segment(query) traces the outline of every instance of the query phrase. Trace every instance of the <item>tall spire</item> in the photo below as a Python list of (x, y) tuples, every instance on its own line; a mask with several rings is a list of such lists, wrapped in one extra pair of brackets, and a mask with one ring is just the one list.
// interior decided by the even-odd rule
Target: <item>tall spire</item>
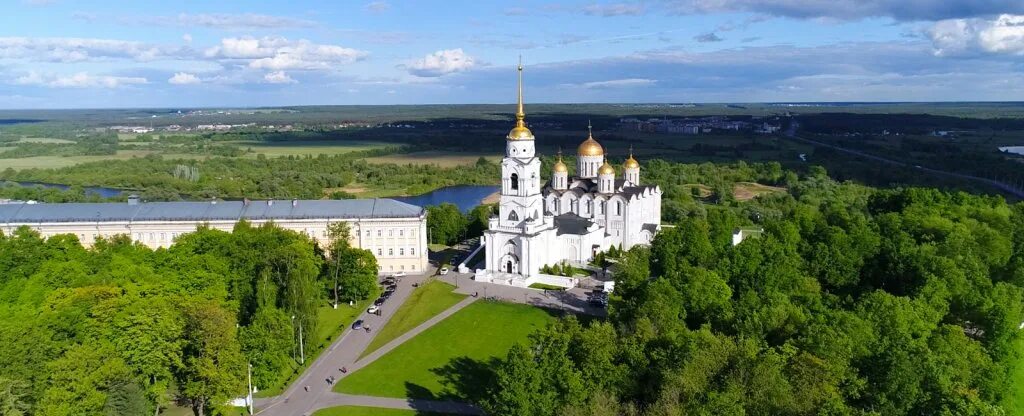
[(588, 131), (588, 137), (591, 138), (592, 138), (592, 128), (591, 121), (592, 120), (588, 119), (588, 127), (587, 125)]
[(523, 88), (522, 75), (523, 67), (520, 55), (519, 63), (517, 67), (518, 73), (518, 83), (517, 106), (517, 110), (515, 115), (516, 121), (516, 125), (509, 133), (507, 137), (508, 140), (535, 140), (531, 131), (526, 127), (525, 120), (525, 115), (523, 103)]
[(523, 69), (521, 56), (519, 57), (518, 72), (518, 91), (517, 110), (516, 117), (517, 123), (517, 127), (524, 127), (525, 125), (524, 118), (525, 120), (525, 115), (523, 103), (523, 88), (522, 75)]

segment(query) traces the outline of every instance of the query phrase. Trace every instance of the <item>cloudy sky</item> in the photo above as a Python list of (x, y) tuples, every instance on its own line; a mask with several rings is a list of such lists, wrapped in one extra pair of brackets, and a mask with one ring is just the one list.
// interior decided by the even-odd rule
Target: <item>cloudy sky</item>
[(135, 1), (5, 0), (0, 21), (0, 108), (68, 108), (248, 106), (338, 104), (500, 103), (513, 101), (516, 56), (524, 57), (527, 102), (975, 101), (1015, 101), (1024, 99), (1024, 0), (813, 0), (483, 1), (255, 1)]

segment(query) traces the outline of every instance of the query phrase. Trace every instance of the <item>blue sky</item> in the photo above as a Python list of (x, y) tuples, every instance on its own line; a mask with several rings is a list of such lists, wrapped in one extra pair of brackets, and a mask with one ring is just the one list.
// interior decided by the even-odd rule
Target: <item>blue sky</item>
[(776, 101), (1017, 101), (1024, 96), (1024, 0), (811, 0), (487, 1), (194, 1), (120, 1), (6, 0), (0, 20), (0, 108), (70, 108), (248, 106), (347, 104), (497, 103), (513, 101), (516, 57), (524, 57), (527, 102), (753, 102)]

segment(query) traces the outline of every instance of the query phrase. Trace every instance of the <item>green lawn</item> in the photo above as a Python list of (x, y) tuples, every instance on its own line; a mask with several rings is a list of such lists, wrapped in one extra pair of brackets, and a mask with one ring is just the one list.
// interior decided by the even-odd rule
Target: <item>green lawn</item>
[(547, 290), (565, 290), (565, 288), (560, 286), (551, 285), (540, 283), (534, 283), (529, 286), (529, 288)]
[(411, 295), (399, 308), (395, 314), (373, 339), (368, 347), (362, 354), (362, 357), (374, 351), (401, 335), (421, 324), (432, 317), (454, 305), (466, 297), (466, 295), (453, 293), (454, 286), (438, 280), (434, 280), (416, 289)]
[(393, 350), (370, 365), (341, 380), (334, 390), (344, 393), (390, 397), (403, 397), (433, 399), (471, 400), (477, 392), (472, 390), (481, 386), (480, 377), (486, 376), (491, 360), (504, 357), (510, 347), (517, 342), (525, 342), (528, 335), (555, 319), (549, 311), (531, 306), (479, 300)]
[(1003, 404), (1008, 416), (1024, 416), (1024, 338), (1019, 337), (1016, 343), (1018, 354), (1018, 361), (1011, 373), (1010, 380), (1011, 385), (1010, 390)]
[(425, 415), (440, 415), (436, 413), (428, 413), (411, 410), (391, 409), (356, 406), (339, 406), (319, 410), (313, 413), (313, 416), (402, 416)]

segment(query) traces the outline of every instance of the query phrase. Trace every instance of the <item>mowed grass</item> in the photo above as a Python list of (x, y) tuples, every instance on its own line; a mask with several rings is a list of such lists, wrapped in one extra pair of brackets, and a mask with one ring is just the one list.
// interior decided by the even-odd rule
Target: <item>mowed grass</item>
[(259, 142), (251, 141), (252, 142), (241, 141), (237, 142), (225, 142), (246, 150), (252, 150), (244, 156), (255, 159), (259, 153), (269, 157), (320, 155), (318, 154), (334, 155), (347, 153), (355, 151), (383, 148), (390, 145), (382, 142), (346, 141), (340, 142), (316, 141)]
[[(528, 335), (555, 319), (549, 311), (531, 306), (479, 300), (406, 342), (366, 367), (341, 380), (335, 387), (335, 391), (352, 394), (391, 397), (402, 397), (432, 399), (446, 398), (467, 400), (463, 392), (452, 388), (442, 373), (459, 373), (460, 368), (471, 367), (466, 361), (481, 363), (497, 358), (503, 358), (514, 343), (526, 341)], [(468, 378), (470, 374), (454, 374), (454, 376)]]
[(1016, 416), (1024, 416), (1024, 337), (1018, 337), (1016, 342), (1017, 354), (1017, 362), (1011, 371), (1010, 376), (1010, 387), (1006, 397), (1004, 400), (1003, 405), (1007, 415)]
[(417, 288), (399, 308), (387, 323), (372, 340), (361, 356), (365, 356), (452, 306), (464, 299), (467, 295), (454, 293), (455, 286), (438, 280), (433, 280), (430, 282)]
[(21, 143), (33, 143), (56, 144), (70, 144), (75, 142), (71, 140), (54, 138), (42, 137), (23, 137), (16, 142)]
[(312, 416), (403, 416), (426, 415), (441, 415), (438, 413), (421, 412), (413, 410), (393, 409), (356, 406), (338, 406), (315, 411)]
[[(58, 168), (76, 165), (83, 163), (110, 160), (124, 160), (136, 157), (144, 157), (155, 152), (148, 150), (118, 150), (116, 154), (112, 155), (56, 156), (40, 156), (20, 158), (0, 158), (0, 170), (10, 168), (17, 170), (33, 168)], [(200, 155), (167, 155), (166, 153), (163, 157), (168, 159), (181, 158), (201, 158), (206, 156)]]
[(484, 157), (489, 160), (498, 163), (501, 159), (501, 155), (494, 153), (468, 153), (444, 151), (426, 151), (366, 158), (366, 161), (370, 163), (407, 165), (405, 164), (424, 165), (435, 165), (441, 167), (450, 167), (470, 165), (475, 164), (480, 157)]

